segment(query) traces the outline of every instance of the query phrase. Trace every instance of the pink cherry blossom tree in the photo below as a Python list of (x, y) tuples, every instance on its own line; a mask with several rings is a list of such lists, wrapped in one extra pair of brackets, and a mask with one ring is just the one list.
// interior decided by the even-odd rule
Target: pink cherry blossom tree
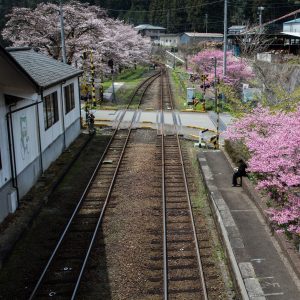
[[(143, 38), (130, 26), (121, 21), (108, 18), (104, 10), (97, 6), (91, 6), (74, 1), (63, 6), (66, 51), (68, 63), (80, 66), (83, 64), (82, 55), (84, 51), (92, 52), (95, 68), (99, 70), (105, 68), (109, 59), (114, 59), (115, 65), (124, 66), (130, 65), (134, 62), (138, 63), (148, 60), (151, 45), (150, 40)], [(9, 41), (15, 46), (31, 46), (51, 56), (56, 59), (61, 59), (61, 44), (59, 10), (59, 6), (52, 3), (41, 3), (34, 9), (15, 7), (9, 15), (9, 19), (2, 33), (3, 38)]]
[(300, 106), (295, 112), (270, 111), (270, 109), (259, 106), (249, 114), (240, 119), (230, 126), (225, 134), (226, 138), (232, 141), (240, 141), (244, 143), (249, 151), (250, 159), (248, 160), (249, 170), (255, 174), (258, 181), (257, 188), (266, 191), (273, 200), (274, 206), (269, 212), (271, 220), (276, 224), (277, 228), (285, 230), (289, 232), (299, 234), (300, 232), (300, 197), (297, 193), (300, 185), (300, 137), (298, 133), (300, 129)]
[(249, 65), (245, 61), (235, 57), (229, 52), (227, 54), (227, 74), (224, 78), (223, 73), (223, 51), (215, 49), (207, 49), (200, 52), (191, 58), (190, 60), (194, 67), (194, 69), (202, 74), (208, 74), (208, 80), (212, 82), (214, 81), (214, 72), (215, 74), (213, 58), (217, 58), (216, 74), (218, 79), (223, 82), (230, 85), (236, 86), (242, 82), (248, 80), (254, 76), (254, 75)]

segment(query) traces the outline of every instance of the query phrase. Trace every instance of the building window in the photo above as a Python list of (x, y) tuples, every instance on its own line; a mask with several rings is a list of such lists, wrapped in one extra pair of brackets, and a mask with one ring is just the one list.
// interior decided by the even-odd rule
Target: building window
[(74, 85), (73, 83), (69, 85), (64, 87), (64, 91), (65, 105), (65, 114), (66, 114), (75, 108), (74, 90)]
[(44, 109), (44, 121), (45, 129), (47, 129), (49, 128), (59, 120), (58, 105), (57, 91), (53, 93), (44, 97), (43, 107)]

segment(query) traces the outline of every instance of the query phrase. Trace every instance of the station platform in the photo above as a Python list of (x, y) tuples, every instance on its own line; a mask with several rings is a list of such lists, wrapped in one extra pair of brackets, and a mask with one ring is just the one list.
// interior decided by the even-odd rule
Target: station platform
[(233, 171), (232, 164), (222, 150), (201, 150), (198, 155), (198, 160), (210, 200), (211, 205), (215, 219), (223, 236), (223, 243), (226, 249), (226, 254), (231, 263), (231, 268), (236, 277), (236, 283), (240, 289), (242, 299), (269, 300), (296, 300), (300, 299), (300, 284), (299, 279), (283, 253), (265, 221), (260, 211), (245, 191), (244, 187), (232, 187), (232, 177)]

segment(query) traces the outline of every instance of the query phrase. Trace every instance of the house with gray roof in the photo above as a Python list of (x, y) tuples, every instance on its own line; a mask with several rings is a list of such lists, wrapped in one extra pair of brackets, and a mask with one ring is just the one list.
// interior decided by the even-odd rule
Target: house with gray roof
[(160, 37), (160, 45), (167, 48), (177, 48), (179, 44), (180, 40), (180, 34), (161, 34)]
[(197, 44), (200, 42), (222, 42), (223, 40), (223, 34), (219, 33), (208, 33), (190, 32), (184, 32), (180, 37), (180, 44), (182, 45), (186, 45)]
[(62, 152), (73, 142), (80, 132), (80, 104), (79, 77), (82, 71), (28, 48), (4, 48), (0, 46), (0, 222), (10, 213), (15, 211), (21, 198), (25, 195), (36, 182), (39, 177)]
[(158, 26), (154, 26), (149, 24), (142, 24), (135, 27), (133, 28), (138, 31), (138, 33), (142, 35), (142, 36), (149, 37), (154, 44), (159, 44), (160, 40), (160, 36), (166, 32), (166, 28)]

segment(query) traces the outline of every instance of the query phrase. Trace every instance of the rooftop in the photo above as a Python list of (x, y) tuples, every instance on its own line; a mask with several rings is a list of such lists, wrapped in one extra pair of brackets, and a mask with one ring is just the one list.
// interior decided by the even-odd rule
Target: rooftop
[(285, 22), (283, 23), (285, 24), (298, 23), (300, 23), (300, 18), (298, 18), (293, 20)]
[(6, 49), (9, 53), (26, 72), (38, 86), (42, 88), (46, 88), (54, 85), (60, 82), (80, 75), (82, 71), (73, 67), (69, 65), (56, 60), (41, 53), (35, 51), (29, 48), (8, 48)]
[(234, 25), (230, 27), (227, 29), (237, 30), (241, 30), (246, 28), (246, 26), (244, 25)]
[(164, 30), (167, 28), (156, 26), (155, 26), (148, 24), (142, 24), (140, 25), (139, 25), (135, 27), (133, 27), (137, 30), (141, 30), (145, 29), (152, 30)]
[(190, 32), (184, 32), (186, 33), (182, 33), (191, 37), (218, 37), (223, 38), (223, 34), (219, 33), (206, 33)]

